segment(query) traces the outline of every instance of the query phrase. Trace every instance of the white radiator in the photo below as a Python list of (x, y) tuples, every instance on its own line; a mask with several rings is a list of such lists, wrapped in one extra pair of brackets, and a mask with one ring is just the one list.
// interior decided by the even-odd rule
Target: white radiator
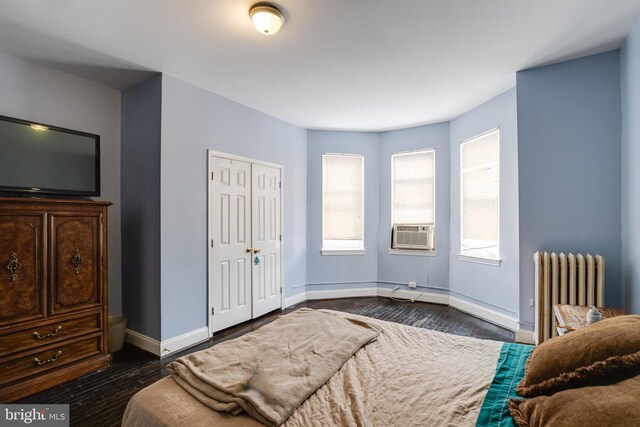
[(535, 331), (536, 345), (559, 334), (557, 333), (553, 311), (553, 304), (568, 304), (584, 306), (595, 306), (602, 307), (604, 303), (604, 258), (599, 255), (568, 254), (560, 253), (536, 252), (533, 257), (536, 267), (535, 276)]

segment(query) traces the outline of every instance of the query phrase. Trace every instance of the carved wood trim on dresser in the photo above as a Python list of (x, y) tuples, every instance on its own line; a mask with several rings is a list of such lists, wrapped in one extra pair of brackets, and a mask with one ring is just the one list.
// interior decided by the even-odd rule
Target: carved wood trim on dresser
[(10, 402), (111, 365), (111, 356), (108, 352), (107, 208), (111, 202), (16, 198), (0, 198), (0, 402)]

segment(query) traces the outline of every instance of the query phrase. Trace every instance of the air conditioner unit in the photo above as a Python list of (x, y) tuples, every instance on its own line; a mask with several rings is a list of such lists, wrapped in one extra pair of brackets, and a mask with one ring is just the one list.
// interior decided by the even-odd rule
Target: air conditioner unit
[(410, 249), (435, 250), (435, 230), (433, 224), (394, 224), (393, 228), (392, 245), (392, 249)]

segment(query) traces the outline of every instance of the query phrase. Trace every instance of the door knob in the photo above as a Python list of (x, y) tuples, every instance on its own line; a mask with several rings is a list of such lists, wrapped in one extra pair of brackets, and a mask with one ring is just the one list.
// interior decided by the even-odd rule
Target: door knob
[(253, 252), (256, 254), (260, 253), (262, 251), (259, 249), (253, 249)]
[(253, 248), (249, 247), (247, 249), (246, 247), (246, 252), (249, 253), (253, 253)]

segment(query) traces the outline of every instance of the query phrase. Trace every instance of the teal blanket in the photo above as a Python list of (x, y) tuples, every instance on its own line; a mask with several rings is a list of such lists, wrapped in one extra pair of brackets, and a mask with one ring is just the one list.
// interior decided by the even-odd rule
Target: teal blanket
[(510, 398), (518, 397), (515, 392), (515, 388), (524, 376), (525, 363), (534, 347), (529, 345), (510, 343), (504, 343), (501, 350), (494, 377), (486, 396), (477, 421), (477, 426), (486, 427), (515, 427), (508, 409), (508, 402)]

